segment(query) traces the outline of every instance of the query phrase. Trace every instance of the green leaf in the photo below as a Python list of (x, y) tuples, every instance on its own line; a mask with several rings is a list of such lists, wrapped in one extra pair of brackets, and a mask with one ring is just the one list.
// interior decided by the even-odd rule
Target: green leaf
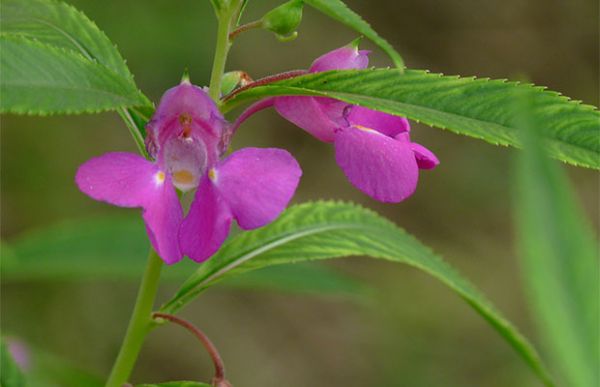
[(168, 382), (156, 384), (144, 384), (138, 385), (135, 387), (211, 387), (211, 385), (203, 383), (190, 381), (175, 381), (171, 382)]
[(133, 84), (133, 78), (117, 49), (104, 33), (90, 20), (81, 12), (66, 3), (50, 0), (3, 0), (1, 5), (0, 20), (0, 29), (3, 33), (18, 34), (54, 46), (77, 52), (89, 60), (98, 62), (110, 69), (115, 73), (128, 80)]
[[(2, 281), (60, 281), (121, 280), (137, 281), (145, 266), (145, 257), (148, 251), (148, 240), (143, 223), (139, 217), (129, 217), (120, 216), (66, 221), (25, 234), (8, 244), (2, 243)], [(234, 288), (278, 291), (314, 295), (337, 295), (358, 296), (367, 295), (369, 289), (356, 280), (321, 265), (313, 264), (295, 264), (266, 268), (231, 278), (225, 284)], [(199, 266), (190, 260), (185, 260), (175, 265), (164, 267), (161, 278), (167, 281), (182, 281)]]
[(403, 71), (405, 66), (402, 58), (398, 52), (384, 39), (379, 36), (375, 30), (356, 13), (350, 9), (341, 0), (304, 0), (305, 3), (309, 5), (337, 21), (353, 29), (366, 37), (372, 41), (384, 51), (388, 54), (399, 71)]
[(0, 111), (5, 112), (23, 114), (88, 113), (146, 104), (146, 99), (131, 82), (103, 65), (86, 59), (77, 53), (16, 35), (1, 35), (0, 40), (0, 49), (2, 53), (0, 60), (2, 71), (0, 75), (0, 92), (2, 96)]
[(534, 133), (536, 127), (542, 126), (529, 116), (529, 130), (524, 130), (525, 151), (520, 153), (517, 162), (515, 206), (516, 221), (524, 281), (540, 332), (555, 369), (561, 371), (565, 386), (583, 387), (600, 385), (600, 376), (598, 369), (600, 362), (599, 332), (600, 278), (597, 244), (592, 229), (586, 220), (586, 215), (579, 206), (564, 171), (558, 165), (547, 158)]
[(456, 292), (491, 324), (523, 358), (542, 380), (551, 385), (549, 378), (535, 350), (510, 322), (506, 320), (480, 292), (446, 263), (413, 237), (392, 223), (373, 212), (352, 204), (329, 202), (317, 202), (299, 205), (289, 208), (273, 223), (260, 229), (240, 234), (225, 244), (216, 255), (202, 265), (182, 286), (173, 298), (162, 307), (161, 311), (173, 314), (190, 302), (204, 290), (219, 281), (233, 275), (268, 266), (294, 262), (352, 256), (368, 256), (411, 265), (435, 277)]
[(596, 169), (600, 169), (600, 113), (594, 107), (570, 100), (556, 92), (546, 91), (541, 87), (502, 80), (467, 78), (434, 74), (419, 70), (408, 70), (403, 74), (393, 69), (373, 69), (337, 71), (309, 74), (261, 86), (251, 87), (234, 94), (222, 104), (225, 112), (242, 102), (274, 95), (312, 95), (329, 97), (408, 118), (431, 126), (450, 130), (456, 133), (482, 139), (493, 144), (521, 147), (518, 123), (513, 114), (513, 104), (515, 93), (532, 91), (532, 117), (539, 123), (544, 146), (551, 156), (568, 163)]
[[(88, 113), (137, 106), (152, 106), (151, 102), (137, 89), (132, 76), (118, 50), (100, 29), (82, 13), (71, 6), (61, 2), (49, 0), (4, 0), (1, 5), (0, 20), (0, 30), (4, 36), (12, 36), (13, 42), (19, 42), (27, 46), (27, 56), (23, 58), (4, 48), (2, 57), (3, 73), (1, 78), (3, 97), (0, 111), (22, 114)], [(60, 66), (64, 61), (75, 62), (72, 66), (62, 70)], [(30, 73), (38, 75), (38, 79), (27, 80)], [(47, 56), (51, 56), (50, 67), (46, 66)], [(42, 43), (34, 46), (26, 43), (33, 41)], [(65, 58), (53, 58), (65, 52)], [(87, 90), (91, 93), (80, 98)], [(20, 54), (24, 47), (15, 53)]]
[(18, 366), (13, 359), (4, 340), (0, 340), (0, 386), (5, 387), (20, 387), (25, 386), (25, 380), (23, 375), (21, 371)]

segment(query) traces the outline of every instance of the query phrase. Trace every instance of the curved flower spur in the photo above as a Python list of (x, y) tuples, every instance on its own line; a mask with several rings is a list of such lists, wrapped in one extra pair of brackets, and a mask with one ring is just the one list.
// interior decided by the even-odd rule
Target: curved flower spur
[[(152, 161), (135, 154), (119, 152), (108, 153), (90, 160), (79, 167), (75, 180), (80, 190), (94, 199), (123, 207), (141, 207), (146, 228), (153, 247), (167, 264), (177, 263), (185, 254), (198, 263), (206, 260), (216, 252), (227, 237), (232, 220), (236, 219), (241, 228), (247, 230), (263, 226), (274, 220), (290, 202), (299, 182), (301, 170), (295, 159), (285, 150), (270, 148), (245, 148), (222, 158), (228, 145), (227, 123), (206, 91), (184, 79), (181, 84), (165, 92), (155, 113), (147, 127), (148, 135), (146, 143)], [(185, 218), (176, 190), (187, 191), (198, 188), (189, 212)]]
[[(375, 199), (384, 202), (400, 202), (414, 193), (418, 180), (418, 169), (431, 169), (438, 165), (439, 161), (433, 153), (424, 147), (410, 140), (410, 124), (406, 118), (392, 115), (339, 101), (332, 98), (303, 96), (287, 96), (285, 97), (272, 97), (255, 103), (242, 113), (234, 125), (233, 130), (253, 114), (265, 108), (273, 106), (279, 114), (321, 141), (334, 144), (336, 161), (350, 182), (360, 190)], [(358, 39), (350, 44), (327, 53), (316, 59), (307, 72), (312, 73), (332, 70), (365, 69), (368, 65), (368, 51), (358, 49)]]

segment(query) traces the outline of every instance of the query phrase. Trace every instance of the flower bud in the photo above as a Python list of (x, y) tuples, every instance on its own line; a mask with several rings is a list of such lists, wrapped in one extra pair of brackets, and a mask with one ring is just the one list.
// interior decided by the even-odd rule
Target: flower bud
[(263, 16), (262, 21), (263, 28), (275, 33), (280, 40), (293, 40), (297, 35), (296, 30), (302, 19), (303, 0), (291, 0), (273, 9)]
[(225, 96), (233, 91), (238, 88), (245, 86), (251, 82), (252, 82), (252, 78), (244, 71), (232, 71), (224, 74), (222, 78), (221, 85), (221, 95)]

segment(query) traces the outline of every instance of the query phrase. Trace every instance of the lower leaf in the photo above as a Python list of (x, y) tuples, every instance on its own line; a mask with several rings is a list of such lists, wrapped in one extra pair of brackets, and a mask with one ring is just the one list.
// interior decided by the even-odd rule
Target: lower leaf
[(218, 253), (200, 267), (182, 286), (173, 298), (161, 308), (161, 312), (173, 314), (190, 302), (204, 290), (222, 279), (244, 272), (274, 265), (304, 261), (353, 256), (368, 256), (407, 264), (424, 271), (444, 283), (457, 293), (483, 317), (520, 355), (547, 386), (553, 384), (536, 351), (526, 338), (469, 282), (460, 275), (448, 264), (412, 236), (386, 219), (371, 211), (353, 204), (334, 202), (314, 202), (291, 207), (276, 221), (266, 227), (241, 234), (224, 245)]

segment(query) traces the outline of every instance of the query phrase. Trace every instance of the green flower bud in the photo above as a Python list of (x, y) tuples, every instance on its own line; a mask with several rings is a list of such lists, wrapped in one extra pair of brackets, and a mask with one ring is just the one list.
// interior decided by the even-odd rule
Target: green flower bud
[(222, 78), (221, 85), (221, 95), (225, 96), (230, 93), (237, 88), (242, 87), (246, 85), (252, 81), (252, 79), (246, 72), (242, 71), (232, 71), (224, 74)]
[(296, 30), (302, 19), (303, 0), (291, 0), (266, 13), (261, 20), (263, 28), (275, 33), (279, 39), (284, 41), (294, 39), (297, 35)]

